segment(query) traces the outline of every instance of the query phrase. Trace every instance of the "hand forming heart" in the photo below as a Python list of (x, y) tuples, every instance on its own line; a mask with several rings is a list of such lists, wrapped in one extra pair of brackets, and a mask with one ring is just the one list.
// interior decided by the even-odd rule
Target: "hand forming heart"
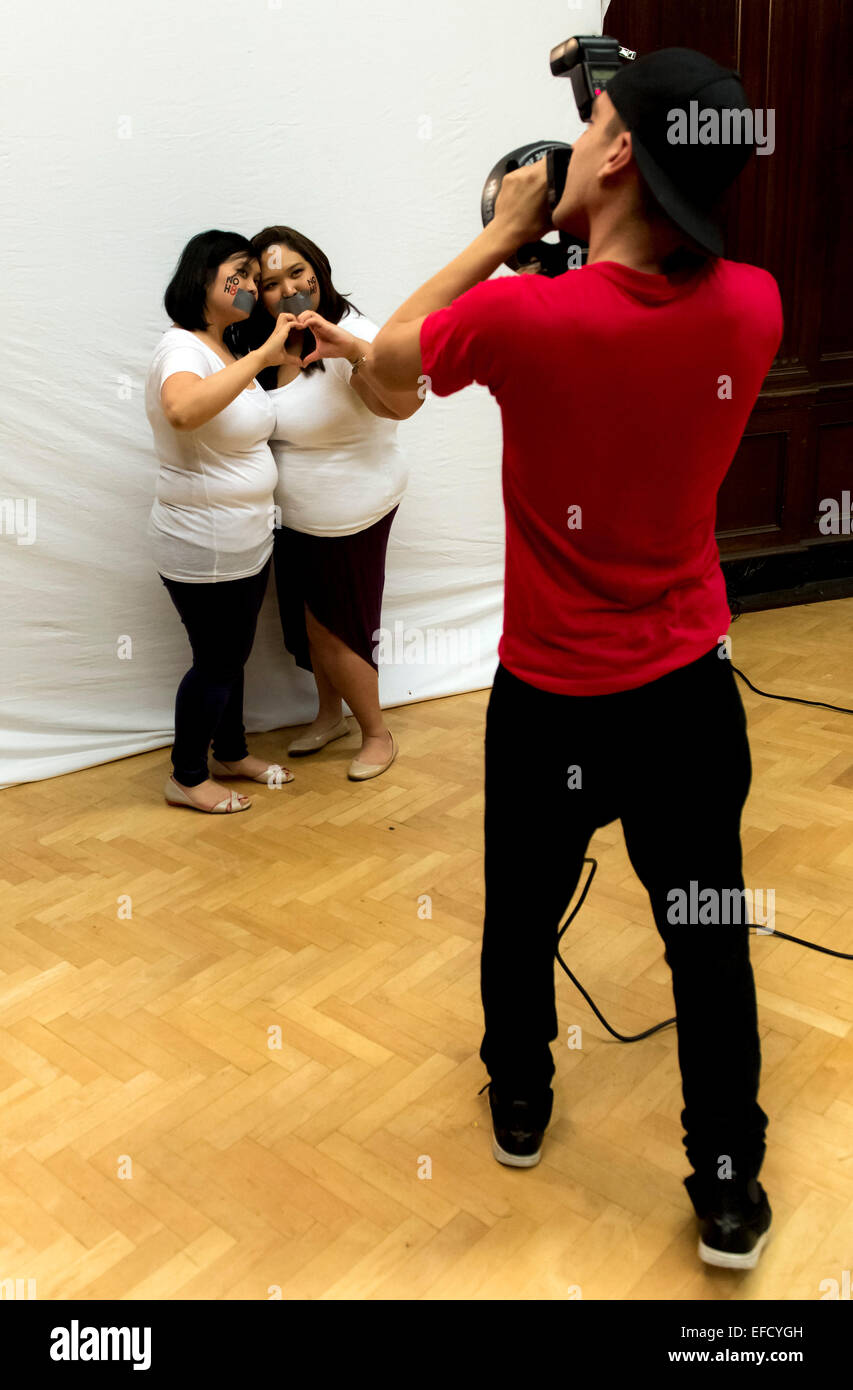
[(297, 317), (290, 312), (283, 315), (286, 321), (293, 324), (283, 345), (284, 358), (281, 365), (292, 366), (303, 366), (302, 354), (304, 346), (304, 327), (298, 323)]
[(316, 350), (303, 360), (303, 366), (321, 358), (346, 357), (352, 352), (355, 341), (354, 336), (336, 324), (331, 323), (313, 310), (305, 310), (298, 317), (297, 321), (313, 333), (316, 343)]

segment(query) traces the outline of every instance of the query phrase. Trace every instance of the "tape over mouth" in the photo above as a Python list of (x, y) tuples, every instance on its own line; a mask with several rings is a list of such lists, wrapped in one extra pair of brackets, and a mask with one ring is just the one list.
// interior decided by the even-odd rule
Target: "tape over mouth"
[(277, 314), (284, 313), (291, 313), (297, 316), (302, 312), (312, 308), (312, 293), (305, 291), (299, 291), (291, 296), (284, 296), (280, 298), (276, 311)]
[(244, 289), (238, 289), (235, 293), (232, 300), (234, 307), (239, 310), (248, 313), (252, 312), (256, 303), (255, 297), (248, 291)]

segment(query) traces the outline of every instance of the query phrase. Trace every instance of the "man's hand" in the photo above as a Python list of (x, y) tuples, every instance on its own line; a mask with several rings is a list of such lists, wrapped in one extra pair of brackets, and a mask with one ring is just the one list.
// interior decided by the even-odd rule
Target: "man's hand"
[(495, 204), (493, 223), (511, 239), (516, 247), (535, 241), (554, 229), (547, 197), (547, 172), (545, 157), (530, 165), (524, 166), (504, 176)]
[[(436, 310), (447, 306), (473, 286), (486, 279), (523, 245), (554, 231), (547, 199), (547, 168), (545, 158), (504, 176), (495, 204), (495, 215), (468, 247), (406, 300), (383, 326), (371, 345), (375, 380), (392, 392), (414, 391), (423, 379), (420, 331), (424, 318)], [(307, 314), (298, 316), (304, 321)]]

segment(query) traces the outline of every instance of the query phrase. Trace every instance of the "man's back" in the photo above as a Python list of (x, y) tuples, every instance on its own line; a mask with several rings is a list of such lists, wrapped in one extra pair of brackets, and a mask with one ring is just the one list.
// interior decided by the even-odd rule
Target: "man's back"
[(501, 407), (504, 437), (503, 483), (506, 518), (505, 611), (499, 658), (519, 678), (548, 691), (588, 696), (637, 687), (701, 656), (727, 631), (730, 617), (714, 533), (717, 494), (782, 336), (782, 310), (776, 281), (757, 267), (712, 257), (707, 266), (682, 284), (603, 260), (553, 279), (507, 276), (481, 283), (424, 321), (421, 338), (424, 370), (441, 396), (474, 379), (487, 386)]

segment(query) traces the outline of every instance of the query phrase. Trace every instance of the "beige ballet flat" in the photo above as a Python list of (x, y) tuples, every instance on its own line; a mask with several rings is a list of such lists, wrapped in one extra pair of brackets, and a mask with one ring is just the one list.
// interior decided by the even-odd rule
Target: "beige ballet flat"
[(305, 734), (294, 739), (289, 745), (287, 750), (288, 756), (301, 756), (318, 751), (328, 743), (349, 734), (350, 730), (346, 718), (342, 717), (338, 723), (330, 728), (314, 735)]
[(394, 761), (399, 750), (393, 733), (391, 733), (392, 752), (387, 761), (381, 764), (368, 764), (354, 758), (349, 767), (348, 774), (349, 780), (365, 780), (378, 776), (388, 768)]
[(209, 761), (211, 772), (220, 777), (242, 778), (272, 787), (281, 785), (294, 780), (294, 774), (287, 769), (278, 764), (269, 764), (265, 772), (252, 777), (245, 773), (231, 771), (228, 766), (211, 757)]
[(165, 787), (165, 797), (167, 804), (178, 806), (188, 806), (195, 810), (213, 814), (223, 814), (248, 810), (251, 806), (251, 799), (232, 791), (228, 798), (224, 799), (211, 808), (206, 808), (198, 805), (189, 798), (184, 790), (175, 781), (170, 775)]

